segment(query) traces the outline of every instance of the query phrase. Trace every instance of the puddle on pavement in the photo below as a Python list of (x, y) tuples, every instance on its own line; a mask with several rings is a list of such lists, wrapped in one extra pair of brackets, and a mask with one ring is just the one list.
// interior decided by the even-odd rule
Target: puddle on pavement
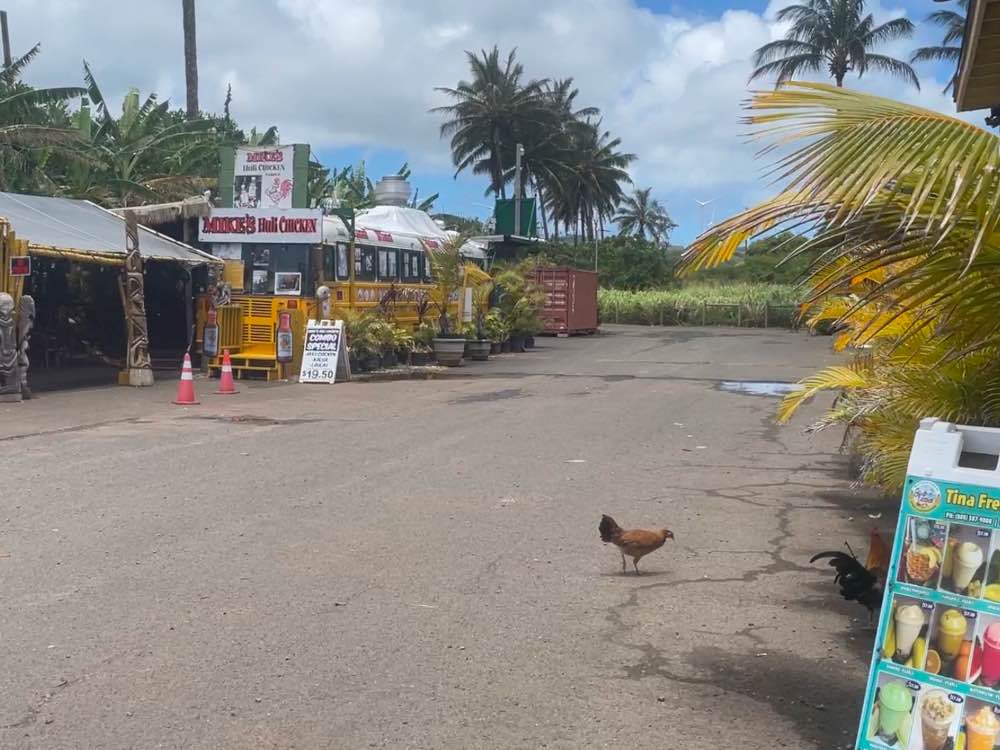
[(473, 394), (454, 399), (449, 402), (451, 404), (484, 403), (502, 400), (521, 398), (525, 395), (522, 389), (505, 389), (486, 393)]
[(721, 390), (728, 392), (759, 396), (781, 397), (803, 389), (800, 384), (774, 381), (722, 381), (719, 385)]

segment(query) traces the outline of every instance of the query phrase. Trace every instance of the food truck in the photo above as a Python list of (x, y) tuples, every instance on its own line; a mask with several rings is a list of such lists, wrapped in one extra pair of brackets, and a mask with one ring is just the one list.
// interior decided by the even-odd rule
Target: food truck
[[(392, 298), (395, 322), (413, 327), (418, 323), (420, 303), (433, 287), (428, 255), (457, 235), (444, 230), (427, 213), (407, 206), (410, 188), (401, 176), (386, 177), (376, 185), (375, 206), (355, 212), (341, 210), (332, 205), (321, 208), (300, 208), (285, 204), (304, 175), (279, 173), (282, 162), (299, 162), (290, 147), (272, 147), (267, 158), (239, 154), (252, 148), (236, 149), (232, 200), (219, 200), (234, 205), (215, 208), (199, 222), (199, 240), (225, 265), (217, 281), (198, 301), (196, 342), (211, 372), (220, 369), (222, 350), (229, 349), (236, 377), (280, 378), (283, 370), (277, 347), (279, 326), (290, 327), (295, 344), (290, 367), (295, 369), (307, 320), (317, 317), (317, 289), (329, 288), (332, 318), (345, 309), (365, 312)], [(465, 243), (462, 254), (476, 262), (485, 262), (485, 251), (474, 243)], [(215, 346), (204, 351), (204, 328), (213, 317), (219, 333), (209, 339)], [(291, 180), (293, 184), (281, 190), (281, 179)], [(247, 165), (261, 167), (247, 175)]]

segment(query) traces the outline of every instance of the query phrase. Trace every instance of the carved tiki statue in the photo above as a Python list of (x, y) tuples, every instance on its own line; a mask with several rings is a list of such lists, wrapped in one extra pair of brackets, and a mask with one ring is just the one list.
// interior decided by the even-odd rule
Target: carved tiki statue
[(35, 301), (30, 295), (22, 295), (19, 301), (18, 308), (17, 330), (18, 348), (18, 372), (21, 394), (24, 399), (30, 399), (32, 395), (28, 383), (29, 357), (28, 352), (31, 334), (35, 320)]
[(15, 307), (13, 297), (6, 293), (0, 293), (0, 396), (12, 396), (20, 393), (20, 376), (18, 364), (19, 354), (18, 350), (14, 312)]

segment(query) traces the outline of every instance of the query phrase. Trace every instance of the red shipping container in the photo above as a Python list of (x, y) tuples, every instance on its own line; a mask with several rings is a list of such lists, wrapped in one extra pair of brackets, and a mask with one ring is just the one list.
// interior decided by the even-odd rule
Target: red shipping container
[(598, 281), (596, 272), (566, 267), (545, 267), (536, 269), (533, 279), (545, 290), (546, 298), (542, 312), (544, 327), (543, 332), (549, 334), (575, 334), (596, 332), (598, 327), (597, 304)]

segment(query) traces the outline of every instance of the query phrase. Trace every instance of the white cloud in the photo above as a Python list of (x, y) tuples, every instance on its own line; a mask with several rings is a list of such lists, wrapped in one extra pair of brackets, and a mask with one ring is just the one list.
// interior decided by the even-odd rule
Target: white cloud
[[(690, 16), (657, 15), (626, 0), (511, 0), (505, 3), (469, 3), (458, 0), (367, 0), (283, 0), (263, 1), (214, 0), (197, 3), (201, 105), (220, 111), (227, 83), (234, 85), (233, 113), (244, 126), (277, 124), (286, 140), (308, 141), (317, 149), (349, 146), (400, 151), (420, 170), (451, 176), (447, 144), (438, 139), (439, 118), (427, 112), (442, 101), (434, 86), (451, 85), (468, 74), (464, 52), (499, 45), (504, 52), (516, 47), (529, 76), (575, 77), (582, 103), (601, 107), (605, 126), (623, 139), (623, 147), (639, 154), (634, 177), (674, 203), (719, 194), (735, 209), (759, 193), (758, 164), (740, 121), (753, 49), (783, 34), (773, 14), (786, 0), (773, 0), (764, 12), (731, 11), (706, 19), (693, 1)], [(83, 58), (89, 59), (108, 98), (117, 102), (128, 86), (157, 91), (182, 106), (184, 91), (180, 3), (172, 0), (82, 2), (78, 0), (7, 0), (16, 51), (41, 40), (44, 52), (29, 70), (29, 80), (48, 85), (78, 82)], [(874, 73), (861, 81), (864, 88), (952, 113), (953, 106), (940, 81), (926, 80), (920, 93)], [(902, 12), (876, 3), (872, 6), (879, 21)], [(904, 58), (916, 43), (900, 43), (888, 51)], [(925, 41), (937, 35), (936, 29), (920, 28)]]

